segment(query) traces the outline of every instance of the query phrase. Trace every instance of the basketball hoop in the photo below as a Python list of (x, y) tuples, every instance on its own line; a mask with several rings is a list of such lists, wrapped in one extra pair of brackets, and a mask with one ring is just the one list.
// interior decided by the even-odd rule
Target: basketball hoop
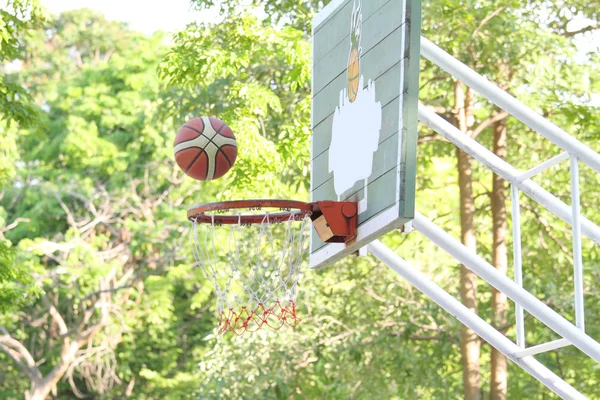
[(201, 205), (189, 209), (187, 215), (192, 224), (192, 240), (194, 257), (208, 279), (215, 288), (219, 318), (219, 333), (233, 332), (238, 335), (248, 332), (254, 332), (264, 326), (277, 330), (286, 325), (294, 328), (299, 320), (296, 311), (296, 297), (301, 265), (307, 257), (310, 231), (313, 222), (324, 241), (344, 242), (356, 236), (357, 203), (319, 202), (313, 203), (285, 200), (238, 200)]
[(188, 211), (188, 218), (193, 224), (192, 232), (194, 255), (198, 263), (215, 288), (220, 319), (218, 328), (220, 333), (233, 332), (240, 335), (246, 332), (253, 332), (265, 325), (276, 330), (285, 325), (294, 327), (298, 321), (296, 313), (296, 289), (300, 275), (300, 266), (306, 255), (312, 213), (310, 204), (296, 201), (274, 200), (250, 200), (213, 203), (194, 207)]

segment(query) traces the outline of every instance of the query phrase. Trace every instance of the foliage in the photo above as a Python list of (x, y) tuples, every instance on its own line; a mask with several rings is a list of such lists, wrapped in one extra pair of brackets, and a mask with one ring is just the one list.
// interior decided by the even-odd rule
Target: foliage
[(314, 15), (325, 5), (331, 1), (329, 0), (252, 0), (249, 2), (241, 2), (237, 0), (192, 0), (190, 2), (200, 10), (205, 10), (213, 7), (218, 6), (222, 15), (229, 17), (236, 15), (240, 16), (249, 12), (243, 5), (249, 5), (253, 11), (260, 10), (264, 15), (264, 22), (268, 25), (284, 25), (293, 27), (307, 34), (310, 34), (311, 21)]
[[(20, 248), (18, 262), (32, 272), (42, 290), (40, 299), (27, 307), (21, 317), (8, 315), (1, 323), (15, 338), (30, 337), (39, 344), (30, 355), (46, 361), (32, 371), (56, 382), (67, 375), (69, 381), (59, 384), (76, 392), (106, 393), (122, 379), (110, 366), (118, 360), (115, 350), (119, 343), (134, 339), (133, 329), (145, 313), (137, 311), (136, 301), (151, 306), (154, 302), (144, 301), (143, 281), (161, 273), (174, 262), (174, 252), (156, 245), (174, 242), (179, 234), (177, 208), (164, 197), (184, 198), (194, 192), (189, 183), (180, 186), (181, 177), (171, 160), (169, 148), (174, 125), (171, 119), (158, 119), (160, 85), (155, 75), (158, 62), (166, 52), (161, 34), (147, 38), (88, 10), (63, 14), (27, 43), (26, 52), (30, 64), (18, 75), (20, 79), (31, 84), (33, 99), (44, 105), (45, 121), (42, 131), (21, 129), (18, 136), (20, 159), (16, 182), (5, 193), (2, 202), (7, 214), (29, 220), (6, 234)], [(50, 387), (32, 378), (30, 395), (41, 395)], [(30, 386), (19, 380), (18, 370), (13, 370), (6, 382), (15, 381), (15, 387)], [(26, 350), (13, 344), (12, 351), (24, 360)], [(94, 368), (102, 363), (108, 365), (99, 376)], [(123, 376), (127, 377), (127, 364), (122, 362)], [(139, 377), (141, 366), (133, 374)], [(164, 302), (158, 308), (169, 307)]]
[[(6, 187), (12, 179), (14, 172), (13, 166), (16, 153), (16, 126), (35, 126), (39, 118), (38, 108), (34, 105), (28, 89), (15, 79), (15, 74), (6, 71), (10, 63), (22, 57), (23, 42), (31, 33), (34, 29), (39, 28), (45, 19), (45, 14), (37, 0), (9, 0), (0, 12), (0, 73), (0, 130), (0, 188)], [(27, 272), (15, 263), (15, 256), (10, 241), (5, 240), (4, 233), (9, 229), (13, 221), (7, 224), (5, 211), (0, 206), (0, 313), (21, 305), (29, 296), (35, 294), (36, 290), (31, 278)]]
[[(175, 36), (170, 48), (161, 33), (146, 37), (89, 9), (64, 13), (24, 38), (25, 47), (18, 56), (28, 61), (11, 79), (38, 104), (42, 128), (10, 127), (14, 140), (6, 154), (16, 160), (16, 177), (0, 198), (2, 220), (28, 219), (4, 234), (18, 248), (17, 263), (32, 274), (41, 289), (40, 298), (24, 305), (19, 313), (0, 314), (0, 326), (24, 348), (11, 347), (18, 355), (28, 352), (38, 365), (24, 369), (0, 351), (0, 398), (21, 398), (24, 391), (44, 393), (34, 371), (54, 382), (59, 399), (77, 396), (113, 398), (346, 398), (433, 399), (462, 397), (458, 322), (373, 258), (350, 258), (325, 271), (305, 271), (299, 297), (301, 325), (297, 328), (237, 337), (215, 335), (215, 299), (209, 284), (192, 262), (184, 209), (192, 204), (219, 199), (277, 196), (307, 200), (309, 183), (310, 57), (309, 31), (312, 14), (327, 2), (298, 0), (249, 2), (236, 0), (218, 1), (222, 12), (219, 23), (193, 24)], [(598, 74), (597, 56), (590, 54), (581, 62), (565, 26), (570, 18), (559, 3), (552, 3), (547, 19), (540, 22), (539, 8), (547, 2), (457, 2), (435, 0), (424, 2), (424, 35), (504, 87), (597, 150), (600, 117), (587, 101), (599, 89), (597, 81), (581, 78)], [(527, 288), (571, 319), (570, 228), (523, 198), (523, 230)], [(200, 115), (216, 115), (232, 126), (242, 150), (233, 172), (217, 182), (198, 183), (184, 177), (172, 161), (172, 138), (184, 120)], [(454, 148), (422, 127), (418, 171), (418, 210), (456, 235), (460, 229)], [(391, 233), (383, 241), (452, 294), (458, 294), (458, 263), (419, 235)], [(591, 397), (598, 394), (598, 373), (589, 361), (571, 349), (541, 355), (539, 359)], [(509, 119), (509, 162), (525, 170), (558, 152), (515, 120)], [(423, 60), (421, 100), (451, 120), (453, 79)], [(479, 252), (490, 257), (489, 171), (476, 165), (474, 170)], [(516, 365), (509, 366), (509, 398), (548, 399), (548, 392)], [(598, 249), (585, 240), (586, 309), (590, 316), (597, 314)], [(568, 171), (561, 165), (535, 179), (569, 204)], [(582, 196), (588, 218), (598, 220), (594, 201), (599, 194), (592, 172), (582, 169)], [(527, 320), (527, 343), (538, 344), (555, 338), (552, 333)], [(484, 122), (498, 110), (476, 96), (475, 127)], [(479, 295), (481, 317), (491, 316), (489, 288), (482, 285)], [(485, 146), (491, 145), (490, 129), (483, 129), (477, 138)], [(19, 275), (3, 275), (2, 262), (12, 262), (10, 258), (0, 258), (0, 279), (16, 279)], [(591, 18), (598, 18), (581, 4), (572, 4)], [(214, 5), (212, 1), (193, 1), (200, 9)], [(484, 347), (482, 365), (489, 359), (489, 347)], [(598, 327), (591, 326), (588, 333), (598, 338)], [(514, 338), (514, 326), (507, 327), (507, 335)]]
[[(222, 194), (229, 198), (242, 191), (246, 197), (254, 193), (259, 196), (280, 195), (291, 186), (301, 191), (308, 190), (310, 98), (310, 49), (302, 33), (290, 27), (279, 29), (264, 25), (249, 13), (215, 25), (193, 25), (176, 36), (175, 45), (160, 67), (160, 75), (174, 88), (187, 89), (193, 93), (192, 97), (173, 88), (166, 100), (168, 111), (186, 118), (201, 112), (210, 115), (218, 115), (229, 123), (238, 136), (240, 147), (246, 149), (236, 163), (232, 185)], [(271, 193), (265, 193), (264, 186), (271, 188)]]
[(0, 77), (0, 122), (15, 121), (22, 125), (35, 123), (39, 115), (38, 110), (31, 102), (30, 94), (26, 88), (14, 80), (14, 74), (9, 74), (5, 72), (8, 63), (22, 58), (22, 44), (34, 29), (40, 28), (46, 18), (44, 10), (37, 0), (8, 0), (4, 9), (0, 9), (0, 69), (3, 73)]

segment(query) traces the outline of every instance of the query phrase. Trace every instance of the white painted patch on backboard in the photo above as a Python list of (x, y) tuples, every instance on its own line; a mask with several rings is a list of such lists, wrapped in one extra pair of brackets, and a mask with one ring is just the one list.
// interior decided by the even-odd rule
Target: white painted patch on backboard
[(334, 186), (335, 192), (339, 197), (353, 187), (358, 181), (365, 180), (372, 174), (373, 162), (373, 156), (378, 147), (382, 118), (382, 104), (376, 100), (375, 81), (369, 81), (368, 87), (364, 87), (364, 79), (361, 75), (359, 82), (359, 89), (355, 102), (348, 100), (347, 89), (343, 89), (340, 94), (340, 105), (336, 109), (333, 119), (332, 138), (329, 150), (329, 171), (333, 172)]

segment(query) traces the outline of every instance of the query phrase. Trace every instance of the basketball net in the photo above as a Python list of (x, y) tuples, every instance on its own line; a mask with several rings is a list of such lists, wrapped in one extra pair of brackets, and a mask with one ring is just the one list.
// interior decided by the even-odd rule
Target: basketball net
[(207, 223), (191, 218), (193, 226), (191, 233), (194, 257), (208, 279), (215, 288), (219, 318), (218, 333), (233, 332), (238, 335), (248, 332), (254, 332), (264, 326), (277, 330), (285, 325), (294, 327), (299, 320), (296, 311), (296, 296), (301, 264), (305, 260), (311, 221), (308, 216), (299, 217), (292, 212), (286, 221), (276, 220), (262, 209), (261, 213), (265, 213), (261, 223), (251, 224), (243, 223), (241, 215), (238, 224), (223, 224), (214, 221), (219, 217), (211, 216), (212, 220)]

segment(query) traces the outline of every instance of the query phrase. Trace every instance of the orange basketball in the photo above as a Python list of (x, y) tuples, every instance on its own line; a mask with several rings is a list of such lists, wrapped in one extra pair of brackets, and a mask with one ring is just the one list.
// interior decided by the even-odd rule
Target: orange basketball
[(234, 135), (230, 128), (222, 120), (212, 117), (202, 117), (189, 120), (179, 129), (175, 138), (174, 145), (175, 158), (178, 165), (188, 176), (198, 180), (211, 180), (220, 178), (228, 172), (235, 162), (237, 155), (237, 143)]
[(348, 98), (350, 102), (354, 102), (357, 96), (359, 87), (359, 54), (357, 49), (352, 49), (349, 57), (347, 70), (348, 74)]

